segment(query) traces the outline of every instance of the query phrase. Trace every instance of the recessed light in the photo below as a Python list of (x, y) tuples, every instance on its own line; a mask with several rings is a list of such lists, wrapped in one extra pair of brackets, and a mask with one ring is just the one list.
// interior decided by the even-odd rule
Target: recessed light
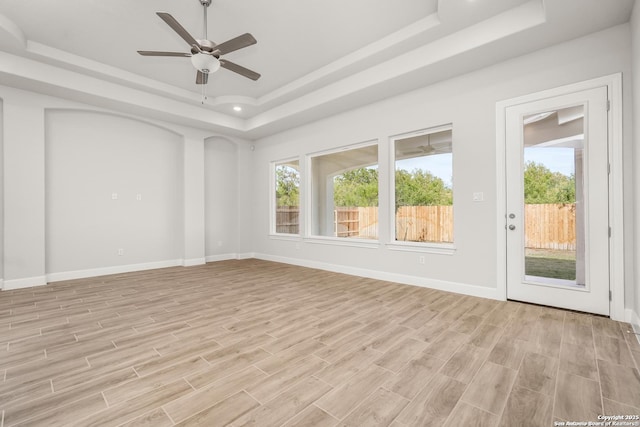
[(242, 111), (242, 107), (240, 106), (234, 106), (233, 109), (234, 111), (238, 112)]

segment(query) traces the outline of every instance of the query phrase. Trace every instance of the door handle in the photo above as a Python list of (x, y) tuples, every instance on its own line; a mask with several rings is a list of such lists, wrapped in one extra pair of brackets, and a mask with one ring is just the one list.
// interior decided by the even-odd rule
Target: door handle
[(509, 230), (515, 230), (516, 226), (512, 224), (508, 226)]

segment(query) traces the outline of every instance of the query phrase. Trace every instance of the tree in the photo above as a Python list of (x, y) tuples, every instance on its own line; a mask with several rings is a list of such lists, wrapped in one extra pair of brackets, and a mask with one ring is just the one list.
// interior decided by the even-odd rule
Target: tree
[(342, 207), (359, 206), (359, 207), (372, 206), (378, 206), (378, 170), (369, 168), (353, 169), (335, 177), (334, 178), (334, 205)]
[(300, 176), (298, 170), (286, 165), (278, 165), (276, 168), (276, 196), (277, 206), (299, 206), (299, 194)]
[(525, 164), (524, 177), (524, 195), (526, 204), (547, 204), (570, 203), (575, 203), (575, 174), (568, 176), (557, 172), (553, 172), (544, 165), (530, 161)]
[(435, 176), (430, 172), (420, 169), (416, 169), (411, 172), (403, 170), (397, 170), (395, 175), (396, 185), (395, 199), (396, 207), (405, 206), (422, 206), (451, 205), (453, 201), (453, 196), (452, 191), (441, 178)]
[[(424, 170), (416, 169), (411, 172), (400, 170), (396, 171), (396, 206), (414, 206), (451, 205), (453, 198), (452, 191), (443, 180)], [(378, 170), (369, 168), (358, 168), (343, 173), (334, 178), (334, 205), (342, 207), (358, 206), (362, 207), (371, 206), (378, 206)]]

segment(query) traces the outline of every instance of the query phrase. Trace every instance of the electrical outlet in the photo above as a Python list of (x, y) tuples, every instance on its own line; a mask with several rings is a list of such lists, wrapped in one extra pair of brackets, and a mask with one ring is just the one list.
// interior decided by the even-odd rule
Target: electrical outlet
[(473, 195), (473, 201), (478, 202), (484, 201), (483, 192), (474, 192)]
[(137, 194), (136, 196), (136, 200), (139, 201), (143, 200), (142, 199), (142, 195), (141, 194)]
[(122, 256), (124, 255), (124, 251), (123, 248), (119, 248), (117, 251), (118, 256)]
[(425, 257), (423, 256), (419, 256), (418, 259), (418, 263), (421, 264), (425, 264)]
[(112, 193), (111, 197), (113, 201), (114, 200), (117, 200), (118, 198), (118, 193)]

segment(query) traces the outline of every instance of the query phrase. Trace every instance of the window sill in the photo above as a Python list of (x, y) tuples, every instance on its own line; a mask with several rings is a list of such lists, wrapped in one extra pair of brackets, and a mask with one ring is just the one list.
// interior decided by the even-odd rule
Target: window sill
[(332, 245), (341, 246), (357, 247), (366, 248), (371, 248), (375, 249), (380, 247), (380, 242), (377, 240), (366, 239), (346, 238), (328, 237), (316, 236), (312, 236), (314, 237), (305, 238), (304, 241), (309, 243), (316, 244)]
[(300, 235), (298, 234), (269, 234), (269, 238), (273, 240), (297, 241), (298, 241), (302, 240)]
[(390, 250), (412, 252), (429, 253), (447, 255), (453, 255), (456, 251), (454, 244), (438, 244), (428, 243), (406, 242), (395, 242), (393, 243), (389, 243), (385, 246)]

